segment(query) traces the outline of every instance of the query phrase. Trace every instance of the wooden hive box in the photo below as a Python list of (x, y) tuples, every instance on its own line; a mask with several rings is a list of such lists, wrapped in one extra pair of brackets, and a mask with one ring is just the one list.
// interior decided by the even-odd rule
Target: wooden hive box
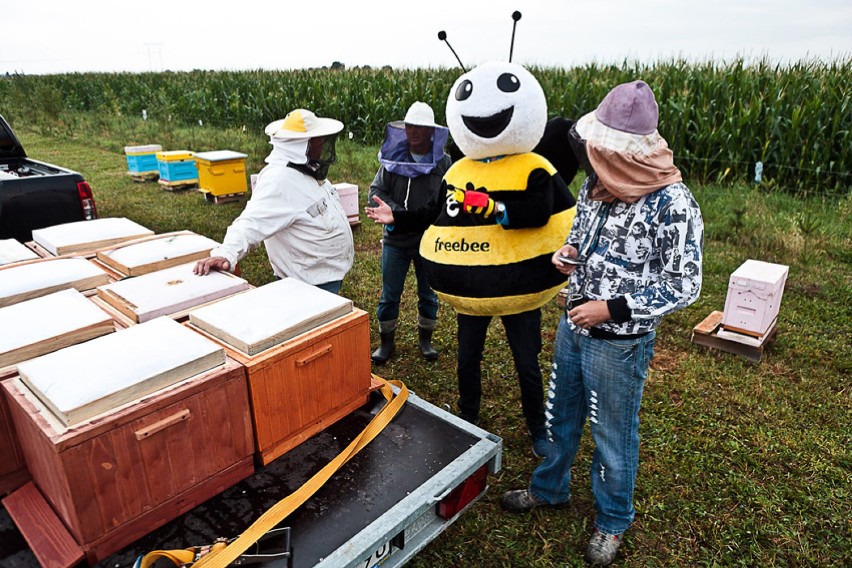
[(98, 219), (61, 224), (32, 231), (33, 242), (53, 256), (60, 256), (70, 254), (94, 253), (96, 249), (104, 248), (125, 241), (136, 239), (154, 234), (154, 232), (126, 218), (102, 218)]
[(111, 280), (109, 274), (85, 258), (52, 258), (7, 265), (0, 268), (0, 307), (12, 305), (16, 303), (50, 294), (59, 290), (74, 289), (83, 292), (94, 290), (98, 286), (106, 284)]
[(369, 352), (369, 321), (366, 312), (353, 308), (349, 300), (295, 280), (287, 278), (190, 312), (188, 326), (222, 343), (229, 355), (246, 366), (258, 459), (267, 464), (367, 402), (371, 383)]
[(161, 317), (146, 323), (59, 350), (18, 364), (19, 377), (64, 426), (70, 426), (85, 421), (199, 373), (209, 370), (224, 363), (225, 355), (221, 347), (187, 330), (169, 318)]
[(242, 292), (251, 288), (247, 281), (228, 272), (211, 271), (208, 275), (202, 276), (193, 274), (194, 262), (122, 280), (98, 287), (97, 296), (137, 324), (162, 316), (171, 316), (184, 313), (189, 309), (203, 304)]
[(8, 404), (4, 390), (0, 394), (0, 457), (0, 497), (13, 491), (30, 479), (30, 474), (27, 468), (25, 460), (11, 416)]
[(215, 196), (239, 194), (246, 193), (247, 187), (245, 169), (246, 154), (228, 150), (217, 150), (219, 151), (199, 152), (194, 154), (198, 174), (200, 191), (211, 194)]
[(124, 146), (128, 168), (128, 174), (135, 175), (158, 173), (158, 165), (156, 156), (156, 152), (163, 150), (160, 144), (149, 144), (147, 145)]
[[(182, 380), (70, 427), (65, 426), (19, 377), (8, 379), (2, 385), (28, 468), (39, 491), (92, 564), (104, 558), (236, 483), (253, 473), (253, 444), (244, 366), (226, 357), (224, 364)], [(19, 527), (29, 541), (28, 531), (39, 532), (40, 526)], [(135, 365), (138, 361), (127, 361), (125, 367)]]
[[(102, 310), (98, 308), (78, 291), (72, 289), (58, 292), (5, 307), (0, 309), (0, 329), (7, 333), (0, 333), (0, 380), (15, 376), (18, 363), (116, 330), (115, 322)], [(0, 495), (6, 494), (23, 484), (29, 477), (22, 451), (13, 426), (4, 393), (0, 392), (0, 454), (3, 458), (0, 462)]]
[(188, 231), (181, 232), (162, 234), (127, 242), (113, 248), (97, 251), (96, 256), (97, 260), (111, 268), (123, 276), (138, 276), (208, 257), (211, 249), (218, 247), (219, 243), (207, 237)]

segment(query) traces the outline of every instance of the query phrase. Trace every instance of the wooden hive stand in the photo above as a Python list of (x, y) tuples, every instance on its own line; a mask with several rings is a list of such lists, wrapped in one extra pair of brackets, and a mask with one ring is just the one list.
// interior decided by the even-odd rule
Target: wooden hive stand
[(159, 179), (159, 171), (151, 171), (149, 172), (127, 172), (127, 175), (130, 176), (133, 181), (140, 183), (154, 181)]
[(705, 347), (735, 354), (744, 357), (753, 363), (759, 363), (768, 344), (775, 339), (777, 331), (777, 318), (771, 325), (767, 332), (761, 337), (755, 337), (726, 330), (721, 325), (724, 313), (718, 310), (713, 312), (700, 323), (693, 328), (692, 342)]
[(170, 191), (194, 190), (198, 189), (198, 180), (196, 179), (187, 180), (169, 181), (160, 178), (158, 182), (160, 184), (163, 190)]
[(215, 205), (226, 203), (238, 201), (242, 200), (245, 195), (246, 197), (246, 192), (234, 193), (228, 194), (216, 195), (210, 192), (204, 192), (205, 199), (208, 203), (217, 204)]

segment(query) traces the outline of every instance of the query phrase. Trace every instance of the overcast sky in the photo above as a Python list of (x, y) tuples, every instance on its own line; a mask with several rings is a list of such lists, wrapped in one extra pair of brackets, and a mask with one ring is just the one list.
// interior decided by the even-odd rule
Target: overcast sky
[(488, 60), (508, 60), (512, 28), (511, 13), (517, 9), (524, 15), (517, 27), (513, 60), (521, 64), (570, 67), (590, 63), (620, 63), (626, 59), (647, 63), (681, 57), (696, 61), (728, 61), (740, 55), (750, 61), (765, 57), (779, 63), (803, 60), (826, 60), (852, 57), (852, 0), (600, 0), (581, 2), (546, 0), (429, 0), (408, 3), (403, 0), (260, 1), (175, 0), (171, 2), (100, 0), (26, 0), (12, 10), (5, 6), (0, 31), (0, 73), (21, 72), (30, 74), (96, 71), (119, 71), (289, 69), (326, 66), (338, 61), (348, 66), (453, 67), (458, 65), (450, 49), (436, 38), (439, 30), (446, 30), (449, 42), (468, 68)]

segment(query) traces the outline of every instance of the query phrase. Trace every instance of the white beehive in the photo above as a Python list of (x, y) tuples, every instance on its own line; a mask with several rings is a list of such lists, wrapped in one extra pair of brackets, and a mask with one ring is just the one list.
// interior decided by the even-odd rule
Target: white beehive
[(788, 266), (749, 259), (743, 263), (730, 277), (722, 324), (724, 329), (760, 338), (770, 330), (778, 315), (784, 288), (789, 270)]

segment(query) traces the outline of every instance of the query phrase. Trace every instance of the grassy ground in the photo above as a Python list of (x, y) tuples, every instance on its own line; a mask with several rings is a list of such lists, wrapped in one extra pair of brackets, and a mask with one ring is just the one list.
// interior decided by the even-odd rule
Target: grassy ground
[[(704, 213), (707, 230), (704, 290), (698, 303), (666, 319), (661, 326), (641, 412), (641, 458), (636, 494), (637, 521), (628, 534), (617, 564), (623, 566), (847, 566), (852, 564), (852, 453), (852, 333), (852, 200), (804, 201), (776, 192), (764, 193), (752, 187), (693, 187)], [(525, 486), (536, 463), (523, 424), (513, 366), (502, 328), (495, 321), (490, 329), (485, 351), (483, 426), (504, 439), (503, 470), (490, 479), (490, 493), (414, 560), (412, 566), (580, 566), (594, 516), (589, 484), (591, 445), (585, 438), (574, 470), (573, 501), (568, 510), (536, 512), (526, 517), (503, 514), (497, 501), (502, 491)], [(121, 145), (148, 143), (154, 138), (134, 140), (106, 131), (96, 141), (60, 140), (18, 132), (30, 156), (81, 170), (93, 185), (101, 216), (126, 216), (158, 232), (189, 229), (219, 240), (244, 203), (209, 206), (197, 192), (168, 193), (155, 183), (133, 183), (128, 177)], [(758, 366), (730, 354), (702, 350), (690, 342), (691, 328), (712, 311), (723, 309), (730, 274), (748, 257), (791, 266), (779, 318), (778, 335)], [(435, 363), (425, 363), (416, 352), (416, 297), (411, 276), (403, 302), (397, 356), (375, 372), (387, 378), (401, 379), (422, 398), (455, 411), (455, 317), (450, 308), (442, 308), (435, 340), (442, 357)], [(356, 265), (346, 278), (342, 293), (373, 315), (380, 293), (380, 230), (362, 215), (362, 225), (356, 231)], [(331, 180), (358, 183), (362, 205), (376, 167), (375, 148), (342, 142), (339, 146), (340, 163), (331, 168)], [(243, 275), (258, 286), (272, 279), (262, 247), (242, 262)], [(548, 368), (559, 311), (554, 302), (544, 308), (542, 369)], [(266, 149), (254, 141), (248, 163), (250, 172), (259, 168)]]

